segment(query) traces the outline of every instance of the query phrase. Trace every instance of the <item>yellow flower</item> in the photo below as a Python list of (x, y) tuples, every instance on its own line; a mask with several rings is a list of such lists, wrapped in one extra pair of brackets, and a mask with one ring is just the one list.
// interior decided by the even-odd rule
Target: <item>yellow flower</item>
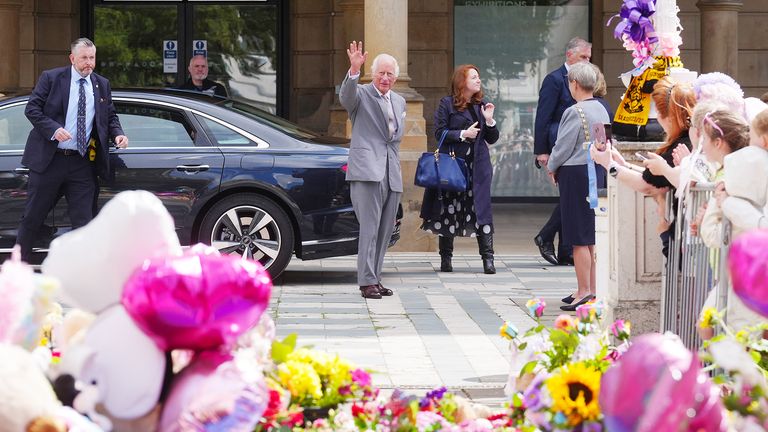
[(288, 360), (278, 365), (278, 376), (281, 385), (289, 390), (293, 398), (300, 404), (305, 401), (309, 402), (322, 398), (322, 393), (321, 380), (317, 373), (311, 364), (292, 360)]
[(552, 375), (546, 380), (546, 385), (553, 399), (552, 409), (563, 413), (568, 419), (568, 426), (576, 426), (587, 420), (597, 420), (600, 414), (598, 400), (601, 376), (600, 372), (584, 365), (583, 363), (572, 363), (562, 367), (559, 372)]
[(708, 307), (703, 310), (699, 324), (699, 327), (703, 329), (708, 329), (712, 328), (721, 317), (719, 313), (714, 307)]

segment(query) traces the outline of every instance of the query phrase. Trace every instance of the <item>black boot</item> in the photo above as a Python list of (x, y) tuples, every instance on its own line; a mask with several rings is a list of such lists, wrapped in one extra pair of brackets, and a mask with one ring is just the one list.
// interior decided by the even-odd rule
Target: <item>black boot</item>
[(452, 272), (453, 270), (451, 261), (453, 250), (454, 237), (439, 236), (439, 252), (441, 259), (441, 266), (440, 268), (441, 272)]
[(478, 233), (477, 238), (479, 249), (483, 264), (483, 269), (485, 274), (495, 274), (496, 270), (494, 264), (493, 236), (492, 234)]

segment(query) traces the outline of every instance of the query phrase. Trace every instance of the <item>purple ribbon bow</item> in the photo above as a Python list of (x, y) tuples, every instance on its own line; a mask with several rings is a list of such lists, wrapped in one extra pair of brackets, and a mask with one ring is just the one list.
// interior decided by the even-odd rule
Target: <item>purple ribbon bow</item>
[(659, 41), (652, 23), (649, 18), (655, 13), (655, 8), (656, 0), (625, 0), (620, 11), (619, 16), (623, 19), (617, 25), (614, 31), (614, 37), (618, 39), (622, 39), (622, 34), (626, 34), (633, 42), (638, 43), (643, 41), (647, 38), (650, 45)]

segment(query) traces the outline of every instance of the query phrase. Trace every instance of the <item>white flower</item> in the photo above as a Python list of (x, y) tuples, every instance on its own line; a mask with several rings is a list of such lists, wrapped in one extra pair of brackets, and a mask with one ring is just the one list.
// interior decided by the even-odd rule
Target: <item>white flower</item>
[(577, 362), (593, 359), (600, 353), (602, 346), (599, 335), (592, 333), (582, 337), (572, 357), (572, 361)]
[(753, 359), (746, 350), (744, 346), (731, 338), (726, 338), (713, 343), (709, 346), (709, 350), (718, 366), (729, 372), (736, 372), (748, 385), (753, 386), (764, 384), (764, 379)]

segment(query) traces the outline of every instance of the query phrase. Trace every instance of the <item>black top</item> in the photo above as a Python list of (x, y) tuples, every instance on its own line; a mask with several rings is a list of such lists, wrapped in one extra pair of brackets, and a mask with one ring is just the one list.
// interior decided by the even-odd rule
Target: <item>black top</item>
[(228, 93), (225, 86), (221, 84), (211, 80), (207, 79), (207, 78), (203, 80), (203, 84), (201, 87), (195, 86), (190, 77), (183, 85), (178, 87), (178, 89), (185, 90), (193, 90), (208, 93), (227, 98), (229, 97)]
[[(674, 144), (668, 148), (665, 152), (660, 155), (667, 162), (669, 166), (674, 166), (673, 157), (672, 153), (677, 144), (684, 144), (690, 151), (692, 147), (690, 138), (687, 130), (674, 140)], [(667, 187), (675, 189), (676, 185), (672, 185), (666, 177), (662, 175), (653, 175), (647, 168), (642, 172), (642, 177), (645, 182), (657, 188), (663, 188)]]

